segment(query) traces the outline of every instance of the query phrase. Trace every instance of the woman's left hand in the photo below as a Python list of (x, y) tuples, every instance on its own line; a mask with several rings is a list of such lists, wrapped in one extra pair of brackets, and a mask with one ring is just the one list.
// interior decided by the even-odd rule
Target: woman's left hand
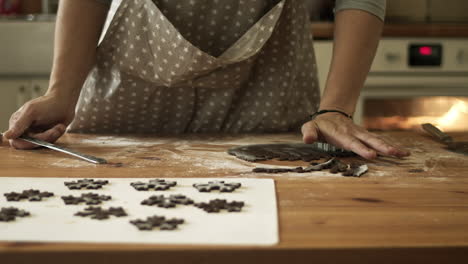
[(365, 129), (353, 123), (352, 120), (338, 113), (326, 113), (318, 116), (313, 120), (306, 123), (302, 126), (303, 141), (310, 144), (316, 141), (323, 141), (354, 152), (359, 155), (367, 159), (372, 159), (376, 158), (378, 153), (392, 156), (401, 157), (410, 156), (409, 152), (401, 148), (386, 140), (378, 135), (369, 132)]

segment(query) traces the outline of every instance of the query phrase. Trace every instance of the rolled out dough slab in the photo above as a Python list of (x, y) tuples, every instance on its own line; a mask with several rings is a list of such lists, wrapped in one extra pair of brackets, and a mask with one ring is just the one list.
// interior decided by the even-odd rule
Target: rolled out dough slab
[(231, 155), (233, 155), (240, 159), (252, 162), (268, 160), (277, 158), (281, 160), (290, 160), (292, 161), (297, 160), (310, 161), (328, 157), (331, 156), (342, 157), (355, 155), (354, 153), (343, 149), (341, 149), (327, 143), (320, 142), (316, 142), (312, 144), (297, 143), (283, 144), (259, 144), (247, 145), (230, 148), (227, 152)]
[[(278, 220), (274, 180), (270, 179), (225, 178), (221, 179), (205, 178), (189, 178), (165, 179), (178, 181), (176, 186), (166, 191), (136, 191), (129, 183), (137, 181), (148, 181), (148, 178), (105, 178), (111, 182), (100, 190), (70, 190), (64, 185), (64, 181), (77, 180), (69, 178), (28, 178), (6, 177), (0, 179), (0, 208), (13, 206), (31, 212), (31, 217), (18, 218), (13, 222), (0, 222), (0, 241), (70, 242), (91, 243), (129, 243), (239, 245), (273, 245), (278, 243)], [(219, 213), (209, 213), (193, 206), (179, 205), (175, 208), (166, 209), (153, 206), (140, 205), (140, 202), (150, 196), (161, 194), (183, 194), (198, 202), (204, 202), (218, 198), (246, 202), (242, 212), (234, 213), (223, 212)], [(60, 196), (70, 194), (75, 196), (90, 192), (103, 194), (112, 196), (112, 200), (100, 205), (105, 208), (121, 206), (127, 211), (128, 217), (113, 217), (102, 221), (73, 215), (88, 205), (65, 205)], [(140, 231), (128, 221), (145, 218), (153, 215), (160, 215), (171, 218), (184, 218), (187, 223), (180, 225), (176, 231), (161, 231), (157, 229), (150, 231)], [(16, 202), (7, 202), (3, 194), (14, 191), (19, 192), (30, 188), (52, 192), (56, 195), (39, 202), (20, 201)], [(223, 180), (227, 182), (240, 182), (243, 186), (232, 193), (220, 193), (216, 191), (209, 193), (201, 193), (191, 186), (195, 183), (207, 182), (211, 180)]]

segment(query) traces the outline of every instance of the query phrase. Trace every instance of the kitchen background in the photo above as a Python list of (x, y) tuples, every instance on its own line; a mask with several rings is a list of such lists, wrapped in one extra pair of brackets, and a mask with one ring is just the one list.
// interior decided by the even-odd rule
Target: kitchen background
[[(468, 0), (387, 0), (387, 16), (383, 36), (372, 68), (362, 92), (355, 115), (355, 121), (370, 129), (418, 129), (420, 123), (429, 122), (436, 124), (445, 131), (468, 131)], [(28, 100), (40, 96), (46, 91), (52, 62), (55, 18), (59, 0), (0, 0), (0, 132), (7, 129), (9, 116)], [(332, 53), (333, 29), (333, 12), (334, 0), (308, 0), (311, 19), (311, 32), (314, 36), (321, 88), (323, 90)]]

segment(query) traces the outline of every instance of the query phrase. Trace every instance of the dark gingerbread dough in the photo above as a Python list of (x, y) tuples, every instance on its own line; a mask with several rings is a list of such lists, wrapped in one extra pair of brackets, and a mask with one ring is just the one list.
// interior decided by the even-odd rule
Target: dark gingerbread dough
[(326, 143), (317, 142), (313, 144), (296, 143), (292, 144), (266, 144), (250, 145), (235, 147), (228, 150), (228, 154), (236, 156), (237, 158), (252, 162), (274, 159), (295, 161), (300, 160), (308, 162), (314, 160), (318, 160), (323, 158), (328, 159), (331, 157), (343, 157), (356, 155), (352, 152), (338, 148)]

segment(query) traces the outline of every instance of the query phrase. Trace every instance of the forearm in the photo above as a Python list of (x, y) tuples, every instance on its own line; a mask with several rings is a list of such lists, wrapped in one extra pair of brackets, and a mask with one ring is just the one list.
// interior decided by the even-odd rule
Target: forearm
[(353, 114), (359, 94), (371, 66), (378, 44), (383, 26), (383, 22), (375, 16), (364, 11), (358, 10), (344, 10), (337, 13), (335, 23), (333, 56), (323, 96), (320, 105), (320, 109), (335, 109), (343, 111), (349, 114)]
[(88, 73), (95, 62), (97, 44), (107, 13), (108, 7), (93, 0), (61, 0), (58, 13), (55, 32), (54, 55), (53, 64), (48, 93), (53, 93), (58, 94), (65, 99), (69, 99), (75, 102), (80, 94), (81, 88)]

